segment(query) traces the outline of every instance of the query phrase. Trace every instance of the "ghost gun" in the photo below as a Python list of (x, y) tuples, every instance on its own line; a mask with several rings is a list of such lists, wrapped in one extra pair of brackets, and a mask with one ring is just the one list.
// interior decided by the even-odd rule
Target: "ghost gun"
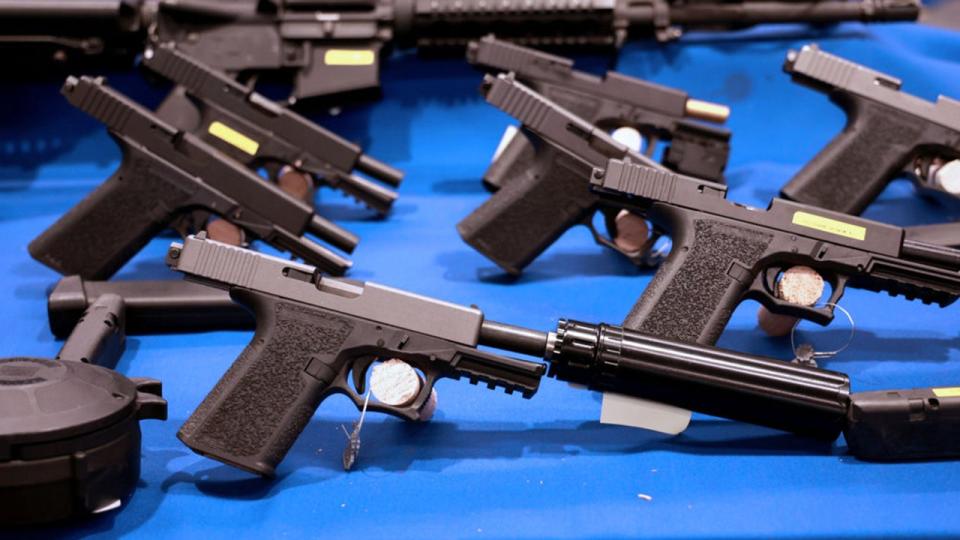
[(351, 251), (358, 241), (355, 236), (316, 214), (310, 206), (292, 197), (191, 134), (175, 129), (152, 113), (106, 85), (102, 79), (70, 77), (61, 90), (71, 103), (104, 123), (123, 151), (121, 166), (111, 177), (29, 244), (29, 251), (34, 258), (63, 274), (76, 274), (88, 279), (107, 279), (154, 236), (186, 213), (202, 210), (221, 216), (252, 236), (334, 273), (343, 273), (351, 265), (350, 261), (307, 238), (304, 233), (311, 233), (343, 250)]
[(955, 197), (960, 195), (960, 155), (960, 101), (943, 96), (933, 103), (901, 91), (901, 80), (822, 51), (814, 44), (788, 53), (784, 68), (796, 82), (823, 92), (847, 113), (846, 127), (781, 189), (784, 198), (844, 213), (859, 214), (901, 173), (908, 172), (922, 190)]
[(267, 165), (275, 176), (285, 164), (308, 173), (319, 183), (341, 191), (382, 215), (388, 213), (397, 196), (395, 192), (352, 173), (355, 168), (390, 186), (398, 187), (403, 177), (402, 172), (363, 153), (360, 147), (343, 139), (291, 110), (281, 107), (224, 74), (208, 67), (179, 52), (171, 45), (162, 45), (146, 50), (142, 65), (178, 85), (157, 109), (157, 115), (180, 129), (193, 133), (209, 144), (255, 169)]
[[(772, 311), (825, 324), (833, 318), (833, 309), (847, 286), (888, 293), (946, 306), (954, 302), (960, 293), (960, 251), (907, 239), (902, 228), (776, 198), (765, 211), (727, 201), (725, 186), (654, 169), (625, 160), (611, 159), (606, 166), (595, 170), (591, 181), (595, 191), (611, 205), (616, 204), (646, 217), (672, 237), (673, 249), (623, 324), (630, 328), (677, 340), (711, 344), (717, 340), (737, 305), (746, 298), (756, 299)], [(832, 287), (830, 297), (823, 306), (802, 306), (784, 301), (775, 294), (777, 280), (784, 270), (797, 265), (809, 266), (819, 272)]]
[[(577, 225), (587, 225), (597, 243), (621, 253), (639, 266), (659, 262), (658, 253), (650, 251), (657, 239), (656, 233), (641, 241), (639, 249), (625, 248), (616, 242), (619, 230), (617, 220), (620, 209), (607, 206), (590, 189), (589, 177), (594, 167), (603, 166), (610, 157), (628, 158), (658, 168), (662, 166), (614, 139), (603, 129), (597, 127), (517, 81), (513, 74), (486, 75), (481, 90), (488, 102), (518, 119), (522, 125), (521, 132), (533, 143), (538, 156), (531, 169), (501, 187), (483, 204), (456, 225), (463, 240), (511, 274), (518, 274), (569, 229)], [(593, 216), (598, 210), (603, 213), (608, 236), (601, 235), (593, 226)]]
[(849, 379), (840, 373), (656, 337), (618, 327), (561, 320), (556, 331), (547, 333), (489, 320), (476, 308), (468, 308), (374, 284), (323, 277), (314, 268), (205, 239), (201, 235), (171, 246), (167, 262), (190, 279), (229, 289), (231, 296), (256, 314), (257, 332), (247, 347), (177, 434), (186, 445), (199, 453), (260, 475), (271, 475), (321, 402), (332, 393), (346, 394), (359, 409), (365, 407), (366, 372), (377, 359), (400, 358), (420, 370), (426, 381), (410, 406), (395, 407), (371, 401), (365, 408), (415, 420), (439, 377), (462, 378), (530, 396), (537, 390), (547, 366), (476, 350), (479, 344), (549, 360), (549, 376), (600, 391), (656, 400), (710, 414), (763, 425), (829, 441), (844, 431), (849, 449), (860, 458), (881, 460), (956, 456), (960, 451), (960, 388), (851, 393)]
[[(517, 80), (568, 111), (606, 131), (627, 127), (635, 129), (645, 141), (644, 154), (651, 158), (662, 140), (665, 144), (662, 161), (666, 167), (677, 172), (714, 181), (721, 181), (729, 153), (730, 131), (718, 126), (729, 117), (729, 107), (690, 98), (685, 92), (614, 72), (607, 72), (603, 78), (574, 69), (573, 60), (532, 49), (488, 36), (469, 44), (466, 55), (470, 63), (485, 69), (513, 73)], [(524, 174), (554, 174), (543, 161), (549, 161), (549, 152), (537, 152), (528, 138), (514, 134), (484, 176), (484, 183), (493, 190)]]

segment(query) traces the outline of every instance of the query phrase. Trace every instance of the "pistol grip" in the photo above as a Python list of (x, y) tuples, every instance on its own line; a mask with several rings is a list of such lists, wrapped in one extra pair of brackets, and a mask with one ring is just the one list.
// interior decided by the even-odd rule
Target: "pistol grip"
[(495, 192), (515, 179), (520, 177), (536, 166), (537, 149), (524, 132), (517, 130), (513, 134), (502, 150), (494, 159), (483, 176), (483, 186), (491, 193)]
[(466, 242), (511, 274), (518, 274), (567, 230), (580, 222), (598, 206), (599, 198), (589, 190), (589, 170), (580, 162), (545, 145), (538, 155), (535, 166), (531, 167), (521, 176), (508, 181), (482, 205), (457, 225), (457, 230)]
[(339, 358), (340, 348), (354, 330), (354, 321), (301, 304), (244, 289), (233, 289), (230, 296), (255, 313), (257, 328), (254, 337), (235, 362), (179, 430), (178, 438), (198, 453), (263, 476), (273, 476), (276, 468), (307, 424), (323, 399), (333, 391), (335, 383), (343, 378), (345, 361)]
[(848, 120), (844, 130), (799, 171), (781, 190), (781, 195), (788, 199), (830, 210), (859, 215), (903, 169), (922, 141), (925, 129), (924, 121), (894, 109), (870, 101), (838, 94), (834, 98), (847, 110)]
[(735, 309), (752, 283), (759, 269), (759, 263), (774, 237), (763, 231), (746, 228), (735, 223), (711, 218), (703, 214), (689, 214), (676, 208), (655, 206), (651, 212), (651, 218), (657, 223), (669, 223), (673, 244), (671, 253), (661, 266), (649, 285), (623, 322), (624, 327), (665, 338), (710, 345), (716, 343)]
[(124, 153), (122, 164), (110, 177), (29, 244), (28, 249), (32, 257), (64, 275), (76, 274), (86, 279), (101, 280), (109, 278), (153, 237), (165, 228), (192, 196), (183, 186), (171, 181), (163, 161), (150, 159), (146, 152), (129, 146)]

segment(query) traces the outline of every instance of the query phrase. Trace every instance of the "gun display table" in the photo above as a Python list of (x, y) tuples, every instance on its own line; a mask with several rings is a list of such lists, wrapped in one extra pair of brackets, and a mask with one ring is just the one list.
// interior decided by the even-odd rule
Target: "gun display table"
[[(772, 430), (696, 415), (690, 429), (676, 437), (599, 424), (600, 398), (547, 379), (531, 402), (449, 380), (438, 385), (438, 410), (430, 423), (412, 426), (382, 415), (368, 415), (361, 434), (362, 448), (352, 473), (342, 471), (341, 454), (347, 442), (340, 425), (350, 426), (359, 415), (345, 398), (328, 399), (270, 482), (194, 454), (174, 437), (177, 430), (250, 339), (249, 332), (233, 332), (131, 336), (117, 370), (163, 380), (170, 420), (143, 424), (142, 482), (125, 509), (73, 525), (16, 533), (16, 537), (134, 538), (423, 537), (697, 537), (796, 536), (843, 537), (960, 535), (960, 515), (955, 510), (960, 462), (869, 464), (847, 456), (842, 444), (830, 448)], [(593, 243), (586, 228), (572, 230), (514, 281), (461, 241), (453, 225), (488, 197), (479, 180), (510, 118), (485, 103), (477, 91), (482, 75), (462, 62), (401, 56), (385, 63), (383, 101), (352, 107), (320, 123), (408, 173), (392, 215), (384, 221), (330, 191), (322, 191), (319, 212), (361, 236), (352, 276), (464, 304), (477, 303), (489, 317), (535, 328), (550, 328), (561, 317), (619, 323), (652, 276)], [(764, 28), (731, 35), (691, 34), (676, 44), (630, 44), (620, 56), (616, 69), (731, 106), (732, 152), (727, 175), (732, 200), (761, 207), (843, 127), (843, 113), (820, 95), (790, 82), (781, 71), (785, 51), (815, 40), (833, 53), (903, 78), (905, 90), (930, 100), (938, 93), (960, 98), (960, 34), (907, 24), (868, 28), (853, 24), (830, 29)], [(26, 244), (116, 169), (119, 152), (99, 125), (71, 107), (59, 94), (60, 81), (44, 84), (2, 84), (0, 97), (0, 235), (3, 239), (0, 355), (51, 356), (60, 348), (47, 326), (45, 294), (60, 276), (28, 257)], [(850, 289), (841, 304), (852, 313), (858, 330), (850, 348), (821, 365), (850, 374), (857, 390), (960, 384), (960, 312)], [(903, 226), (960, 219), (960, 209), (917, 198), (909, 182), (894, 182), (864, 215)], [(789, 359), (790, 341), (767, 338), (756, 328), (756, 304), (747, 301), (735, 314), (719, 345)], [(181, 279), (162, 262), (172, 237), (158, 238), (121, 270), (116, 279)], [(163, 96), (132, 74), (111, 75), (110, 83), (149, 104)], [(833, 349), (848, 333), (840, 317), (828, 331), (802, 326), (820, 349)], [(580, 67), (606, 68), (599, 59), (576, 58)]]

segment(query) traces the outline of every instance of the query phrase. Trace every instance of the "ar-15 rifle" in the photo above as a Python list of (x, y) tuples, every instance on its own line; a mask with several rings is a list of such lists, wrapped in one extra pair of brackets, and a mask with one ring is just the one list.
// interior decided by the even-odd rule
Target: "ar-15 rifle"
[(152, 238), (179, 217), (199, 209), (222, 217), (252, 236), (334, 273), (343, 273), (351, 262), (304, 236), (308, 231), (344, 250), (351, 251), (358, 241), (355, 236), (316, 214), (311, 207), (289, 195), (191, 134), (175, 129), (144, 108), (104, 84), (103, 79), (67, 78), (62, 91), (71, 103), (104, 123), (123, 151), (122, 165), (111, 177), (29, 244), (29, 251), (33, 257), (63, 274), (77, 274), (90, 279), (108, 278)]
[(840, 373), (656, 337), (618, 327), (561, 320), (554, 332), (547, 333), (485, 319), (481, 311), (374, 284), (323, 277), (315, 268), (197, 237), (188, 237), (183, 244), (172, 244), (167, 262), (190, 279), (229, 289), (231, 296), (256, 314), (257, 330), (249, 345), (178, 432), (178, 437), (195, 452), (261, 475), (271, 476), (323, 400), (334, 393), (346, 394), (358, 408), (364, 408), (368, 369), (378, 360), (399, 358), (420, 370), (425, 379), (418, 395), (408, 406), (398, 407), (372, 401), (365, 408), (410, 420), (417, 420), (438, 378), (462, 378), (532, 397), (547, 366), (477, 350), (482, 345), (549, 360), (549, 376), (598, 390), (660, 401), (714, 415), (755, 423), (825, 440), (834, 440), (842, 430), (852, 453), (864, 459), (899, 459), (954, 456), (960, 454), (960, 389), (942, 388), (850, 394), (848, 377)]
[(290, 110), (279, 106), (226, 75), (210, 68), (177, 51), (172, 45), (161, 45), (145, 51), (143, 64), (146, 68), (170, 80), (177, 85), (157, 110), (157, 115), (179, 129), (193, 133), (209, 144), (253, 168), (269, 166), (274, 178), (286, 164), (311, 175), (315, 182), (343, 191), (382, 215), (388, 213), (397, 195), (393, 191), (352, 173), (355, 168), (393, 187), (399, 186), (403, 176), (402, 172), (363, 153), (362, 149)]
[[(816, 0), (801, 1), (705, 0), (587, 0), (560, 3), (553, 0), (509, 0), (501, 3), (482, 0), (437, 1), (433, 0), (238, 0), (227, 2), (208, 0), (0, 0), (0, 45), (38, 50), (37, 58), (67, 59), (116, 55), (129, 61), (141, 48), (136, 43), (173, 41), (188, 54), (215, 69), (235, 73), (287, 72), (295, 76), (294, 100), (378, 88), (380, 53), (392, 45), (426, 49), (461, 48), (470, 40), (492, 33), (508, 40), (533, 46), (618, 47), (629, 37), (653, 35), (660, 41), (675, 39), (682, 33), (681, 28), (734, 29), (761, 23), (831, 23), (853, 20), (869, 22), (916, 20), (920, 7), (916, 0)], [(77, 24), (79, 20), (94, 21), (98, 26)]]
[[(470, 63), (488, 70), (513, 73), (516, 79), (573, 114), (609, 132), (622, 127), (634, 128), (645, 141), (644, 155), (652, 158), (661, 141), (666, 141), (662, 161), (666, 167), (677, 172), (713, 181), (721, 182), (729, 153), (730, 131), (716, 125), (725, 122), (729, 115), (729, 107), (690, 98), (685, 92), (611, 71), (600, 77), (574, 69), (572, 60), (487, 36), (468, 45), (467, 58)], [(553, 157), (549, 151), (538, 152), (528, 137), (516, 134), (505, 145), (483, 177), (485, 183), (492, 191), (523, 175), (536, 174), (554, 176)]]
[[(139, 0), (0, 0), (0, 56), (5, 67), (2, 76), (14, 75), (21, 78), (25, 73), (19, 67), (34, 75), (44, 73), (44, 68), (83, 69), (99, 65), (128, 67), (143, 48), (153, 10)], [(61, 69), (51, 69), (57, 76), (61, 76)]]
[(847, 20), (880, 21), (917, 19), (920, 5), (914, 0), (866, 0), (853, 2), (841, 0), (761, 2), (745, 1), (586, 0), (575, 2), (556, 2), (552, 0), (511, 0), (504, 2), (477, 0), (439, 2), (432, 0), (251, 0), (227, 3), (206, 0), (182, 0), (160, 3), (156, 21), (156, 40), (177, 42), (182, 51), (214, 67), (233, 73), (289, 71), (295, 78), (292, 100), (379, 88), (380, 54), (391, 45), (428, 49), (464, 47), (468, 41), (492, 33), (504, 39), (533, 46), (549, 45), (618, 47), (630, 36), (654, 34), (661, 41), (679, 37), (682, 28), (732, 28), (767, 22), (798, 22), (827, 23)]

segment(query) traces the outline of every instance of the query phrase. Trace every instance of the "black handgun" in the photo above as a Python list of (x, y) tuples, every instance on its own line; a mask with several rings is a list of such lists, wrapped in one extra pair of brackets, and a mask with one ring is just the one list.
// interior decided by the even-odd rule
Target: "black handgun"
[[(579, 117), (609, 132), (620, 127), (633, 127), (643, 138), (645, 155), (652, 158), (661, 141), (667, 143), (663, 151), (662, 163), (668, 168), (680, 173), (713, 181), (722, 181), (729, 153), (730, 131), (717, 125), (725, 122), (729, 115), (729, 107), (691, 98), (683, 91), (610, 71), (602, 78), (573, 68), (572, 60), (487, 36), (468, 45), (467, 58), (470, 63), (488, 70), (513, 73), (517, 80)], [(493, 191), (506, 183), (526, 174), (542, 174), (553, 176), (552, 163), (539, 163), (544, 155), (536, 152), (530, 139), (517, 133), (507, 142), (483, 177), (485, 185)]]
[[(178, 432), (178, 437), (194, 451), (251, 472), (270, 477), (324, 398), (334, 393), (346, 394), (357, 406), (415, 421), (439, 377), (462, 378), (530, 396), (537, 390), (546, 365), (476, 350), (482, 345), (549, 360), (549, 376), (597, 390), (662, 402), (718, 416), (755, 423), (829, 441), (844, 431), (850, 451), (864, 459), (944, 458), (960, 454), (960, 388), (944, 388), (850, 394), (848, 378), (841, 373), (652, 336), (618, 327), (561, 320), (556, 331), (547, 333), (488, 320), (477, 310), (373, 284), (323, 277), (314, 268), (198, 237), (188, 237), (183, 244), (172, 244), (167, 262), (190, 279), (229, 289), (231, 296), (256, 314), (257, 330), (249, 345)], [(424, 375), (424, 383), (412, 403), (402, 408), (365, 400), (368, 368), (377, 361), (395, 358), (408, 362)]]
[[(655, 167), (662, 166), (614, 139), (605, 130), (593, 125), (517, 81), (511, 73), (497, 76), (486, 75), (481, 90), (488, 102), (520, 120), (525, 137), (535, 144), (538, 157), (533, 168), (500, 188), (486, 202), (457, 224), (457, 230), (466, 242), (511, 274), (517, 274), (569, 229), (577, 225), (587, 225), (597, 243), (621, 253), (639, 266), (659, 263), (661, 252), (651, 250), (659, 235), (653, 234), (637, 249), (628, 250), (614, 242), (618, 232), (616, 217), (621, 209), (603, 205), (599, 197), (590, 190), (589, 179), (594, 167), (603, 166), (609, 157), (623, 157)], [(602, 210), (609, 237), (601, 235), (593, 226), (593, 215)]]
[(402, 172), (363, 153), (362, 149), (290, 110), (279, 106), (228, 76), (204, 65), (177, 51), (171, 43), (147, 49), (142, 64), (150, 70), (170, 80), (177, 85), (157, 110), (157, 116), (182, 130), (193, 133), (209, 144), (253, 168), (268, 166), (275, 177), (286, 164), (309, 174), (319, 183), (346, 193), (380, 214), (387, 214), (398, 195), (393, 191), (351, 172), (356, 169), (393, 187), (399, 186), (403, 176)]
[(63, 274), (76, 274), (89, 279), (107, 279), (158, 233), (181, 216), (197, 210), (213, 213), (241, 228), (247, 234), (319, 266), (332, 273), (341, 274), (350, 267), (350, 261), (304, 236), (309, 232), (343, 250), (352, 251), (357, 242), (356, 236), (316, 214), (311, 207), (289, 195), (191, 134), (174, 128), (149, 111), (106, 85), (102, 79), (69, 77), (61, 90), (70, 103), (103, 122), (123, 151), (121, 166), (111, 177), (29, 244), (29, 251), (34, 258)]
[[(726, 186), (647, 167), (627, 160), (611, 159), (604, 168), (595, 170), (591, 181), (596, 193), (611, 205), (616, 204), (647, 217), (673, 239), (671, 252), (625, 320), (626, 327), (677, 340), (709, 344), (716, 342), (737, 305), (745, 299), (756, 299), (773, 312), (799, 317), (824, 325), (833, 318), (833, 308), (849, 286), (948, 306), (960, 296), (960, 250), (905, 239), (905, 229), (832, 211), (775, 198), (765, 211), (726, 201)], [(776, 295), (777, 280), (784, 271), (797, 264), (815, 269), (833, 287), (829, 298), (822, 306), (803, 306), (787, 302)]]
[(960, 195), (960, 155), (960, 101), (943, 96), (933, 103), (901, 91), (901, 80), (822, 51), (815, 45), (806, 45), (799, 50), (788, 53), (784, 68), (794, 81), (824, 93), (847, 113), (847, 123), (843, 131), (798, 172), (780, 191), (784, 198), (845, 213), (860, 214), (896, 178), (906, 172), (921, 190), (953, 197)]
[[(775, 198), (766, 212), (727, 202), (725, 185), (671, 173), (646, 158), (630, 156), (602, 131), (571, 115), (507, 75), (486, 76), (483, 89), (488, 101), (514, 116), (568, 162), (577, 164), (568, 175), (504, 187), (459, 225), (481, 219), (488, 238), (505, 239), (500, 243), (467, 241), (502, 266), (497, 257), (507, 249), (524, 249), (523, 254), (537, 256), (550, 242), (535, 244), (529, 238), (551, 224), (560, 233), (568, 223), (576, 223), (583, 213), (600, 207), (611, 213), (624, 209), (650, 220), (657, 229), (671, 236), (674, 246), (651, 283), (624, 322), (624, 326), (668, 338), (708, 344), (715, 343), (737, 305), (745, 298), (755, 298), (776, 313), (802, 317), (824, 325), (832, 319), (832, 310), (847, 285), (874, 290), (883, 290), (947, 306), (960, 294), (960, 251), (906, 239), (904, 229)], [(806, 265), (825, 275), (833, 290), (827, 306), (815, 308), (786, 303), (774, 293), (781, 272), (794, 265)], [(592, 190), (589, 206), (573, 206), (584, 198), (569, 195)], [(583, 177), (583, 164), (604, 160), (610, 158)]]

